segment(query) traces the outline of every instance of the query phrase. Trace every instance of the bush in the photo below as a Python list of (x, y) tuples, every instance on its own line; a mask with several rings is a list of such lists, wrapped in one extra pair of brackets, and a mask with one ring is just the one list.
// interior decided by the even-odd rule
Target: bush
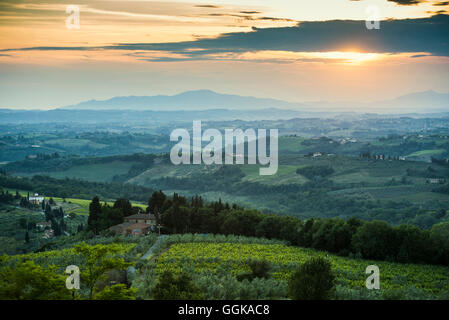
[(195, 300), (204, 299), (204, 296), (199, 287), (194, 284), (190, 276), (186, 273), (182, 273), (176, 277), (172, 272), (165, 271), (159, 278), (159, 280), (153, 291), (153, 298), (157, 300)]
[(255, 260), (257, 259), (246, 261), (251, 270), (251, 273), (247, 273), (239, 275), (237, 278), (239, 281), (243, 281), (245, 279), (251, 281), (256, 278), (263, 278), (267, 279), (271, 276), (270, 275), (269, 273), (272, 267), (270, 263), (268, 261), (264, 260)]
[(301, 265), (291, 278), (288, 285), (290, 298), (297, 300), (323, 300), (332, 299), (334, 292), (335, 280), (335, 276), (332, 271), (330, 262), (323, 258), (319, 257), (317, 258), (313, 258)]

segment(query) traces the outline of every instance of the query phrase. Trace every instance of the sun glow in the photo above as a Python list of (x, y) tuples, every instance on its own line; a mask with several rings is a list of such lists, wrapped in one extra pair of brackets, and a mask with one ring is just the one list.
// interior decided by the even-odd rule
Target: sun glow
[(302, 52), (282, 51), (264, 50), (266, 51), (250, 52), (237, 55), (238, 57), (234, 56), (231, 58), (259, 62), (287, 62), (291, 63), (298, 62), (333, 63), (346, 64), (360, 64), (364, 62), (372, 61), (380, 59), (384, 56), (384, 54), (374, 53), (364, 53), (353, 51), (342, 51), (320, 52)]

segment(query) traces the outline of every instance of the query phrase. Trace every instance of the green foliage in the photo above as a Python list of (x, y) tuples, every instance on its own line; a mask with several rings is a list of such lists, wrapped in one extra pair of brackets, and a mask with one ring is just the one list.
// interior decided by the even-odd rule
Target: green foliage
[(95, 294), (93, 299), (96, 300), (135, 300), (135, 296), (137, 291), (137, 289), (133, 288), (127, 288), (125, 284), (118, 284), (110, 286), (109, 286), (104, 289), (98, 293)]
[(74, 248), (75, 253), (80, 254), (85, 261), (85, 263), (81, 269), (81, 280), (87, 287), (89, 291), (89, 298), (92, 300), (94, 288), (98, 280), (104, 277), (106, 272), (115, 269), (124, 270), (133, 264), (125, 262), (124, 259), (114, 255), (122, 251), (119, 245), (110, 245), (108, 246), (100, 244), (94, 246), (90, 246), (83, 242), (83, 243), (76, 245)]
[(199, 287), (193, 283), (192, 278), (186, 273), (182, 273), (177, 276), (170, 272), (166, 271), (159, 276), (158, 282), (153, 291), (153, 295), (154, 299), (159, 300), (195, 300), (204, 299), (204, 296)]
[(365, 224), (358, 229), (352, 240), (352, 245), (355, 251), (356, 252), (360, 252), (364, 258), (375, 259), (384, 259), (393, 257), (396, 249), (397, 240), (393, 228), (383, 221), (372, 221)]
[(121, 184), (109, 182), (89, 182), (84, 180), (67, 178), (63, 179), (57, 179), (42, 175), (36, 175), (30, 178), (24, 177), (16, 177), (8, 175), (0, 174), (0, 186), (16, 189), (25, 190), (32, 190), (40, 194), (50, 194), (55, 197), (67, 198), (70, 197), (75, 198), (88, 199), (98, 195), (103, 198), (114, 199), (125, 197), (139, 201), (146, 201), (149, 195), (153, 190), (145, 187), (129, 184)]
[(224, 269), (220, 270), (216, 274), (211, 272), (204, 272), (194, 276), (194, 280), (204, 293), (206, 300), (233, 300), (238, 299), (253, 300), (257, 300), (261, 299), (265, 300), (280, 299), (284, 299), (287, 295), (287, 286), (286, 282), (273, 279), (255, 278), (252, 280), (247, 280), (239, 281), (234, 275), (227, 273)]
[(335, 276), (332, 271), (331, 262), (323, 258), (313, 258), (300, 266), (297, 271), (293, 274), (289, 282), (289, 295), (292, 299), (299, 300), (325, 300), (330, 299), (333, 297), (335, 282)]
[[(129, 201), (125, 199), (120, 199), (115, 202), (113, 208), (106, 203), (103, 205), (101, 205), (97, 196), (93, 198), (93, 199), (89, 206), (88, 229), (92, 231), (96, 234), (107, 229), (112, 226), (123, 223), (125, 214), (129, 215), (134, 213), (134, 210)], [(137, 213), (137, 207), (135, 212)]]
[(249, 259), (246, 263), (247, 263), (251, 271), (251, 273), (246, 273), (238, 275), (237, 278), (240, 282), (241, 281), (245, 279), (251, 281), (256, 278), (263, 278), (267, 279), (270, 278), (270, 271), (272, 268), (271, 263), (266, 260)]
[(26, 261), (11, 267), (7, 266), (0, 269), (0, 300), (51, 300), (72, 299), (71, 295), (65, 284), (65, 277), (57, 273), (56, 266), (51, 266), (44, 268), (31, 261)]
[(332, 167), (328, 166), (306, 166), (308, 167), (298, 168), (296, 171), (297, 174), (300, 174), (308, 178), (308, 179), (312, 179), (318, 177), (324, 178), (334, 173), (334, 169)]
[(159, 214), (165, 231), (169, 233), (219, 233), (228, 235), (232, 234), (249, 237), (254, 236), (287, 241), (291, 244), (340, 254), (346, 256), (350, 254), (360, 254), (363, 258), (396, 261), (407, 263), (449, 264), (449, 244), (437, 242), (429, 236), (428, 231), (405, 225), (394, 227), (383, 221), (364, 222), (355, 218), (344, 220), (336, 218), (323, 220), (319, 219), (309, 219), (304, 222), (297, 218), (263, 213), (256, 210), (247, 210), (221, 202), (204, 203), (200, 205), (194, 199), (190, 202), (185, 198), (174, 194), (173, 199), (165, 198), (158, 191), (156, 199), (149, 202), (160, 201), (157, 207), (163, 208)]

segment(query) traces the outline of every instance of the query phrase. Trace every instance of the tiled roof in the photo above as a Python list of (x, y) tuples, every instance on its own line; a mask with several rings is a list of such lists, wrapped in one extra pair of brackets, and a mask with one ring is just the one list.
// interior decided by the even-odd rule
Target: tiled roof
[(113, 230), (119, 230), (124, 229), (129, 226), (133, 224), (132, 223), (126, 222), (124, 223), (112, 226), (108, 229)]

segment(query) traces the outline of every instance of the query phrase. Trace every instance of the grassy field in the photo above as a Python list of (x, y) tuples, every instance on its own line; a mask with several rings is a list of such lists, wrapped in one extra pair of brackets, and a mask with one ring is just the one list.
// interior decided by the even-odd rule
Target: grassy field
[(169, 249), (157, 257), (156, 272), (160, 273), (167, 269), (176, 272), (193, 269), (195, 273), (208, 272), (216, 272), (219, 267), (228, 268), (235, 275), (251, 271), (245, 261), (252, 259), (267, 260), (273, 265), (272, 272), (273, 277), (279, 280), (287, 280), (298, 265), (314, 256), (328, 257), (336, 274), (338, 284), (353, 289), (364, 289), (367, 276), (365, 272), (367, 266), (376, 265), (380, 268), (381, 289), (390, 289), (413, 286), (430, 294), (439, 294), (449, 290), (449, 267), (437, 266), (393, 263), (381, 261), (373, 261), (341, 257), (313, 250), (278, 244), (248, 244), (228, 243), (200, 243), (180, 243), (171, 245)]
[[(61, 205), (66, 213), (73, 213), (83, 215), (89, 215), (89, 205), (92, 200), (78, 199), (70, 198), (66, 198), (64, 203), (64, 199), (56, 197), (53, 197), (53, 200), (59, 205)], [(133, 206), (139, 207), (144, 210), (146, 209), (147, 205), (141, 203), (131, 202)], [(104, 201), (100, 200), (103, 204), (104, 202), (113, 207), (114, 201)], [(51, 197), (46, 197), (47, 200)]]
[(111, 182), (113, 177), (117, 175), (126, 174), (129, 170), (135, 163), (134, 162), (115, 161), (103, 164), (95, 164), (75, 166), (69, 169), (64, 171), (58, 171), (45, 173), (48, 175), (55, 178), (67, 178), (65, 177), (81, 179), (94, 182)]
[(435, 149), (433, 150), (423, 150), (412, 153), (407, 156), (410, 157), (419, 156), (428, 155), (437, 155), (445, 152), (447, 150), (443, 149)]

